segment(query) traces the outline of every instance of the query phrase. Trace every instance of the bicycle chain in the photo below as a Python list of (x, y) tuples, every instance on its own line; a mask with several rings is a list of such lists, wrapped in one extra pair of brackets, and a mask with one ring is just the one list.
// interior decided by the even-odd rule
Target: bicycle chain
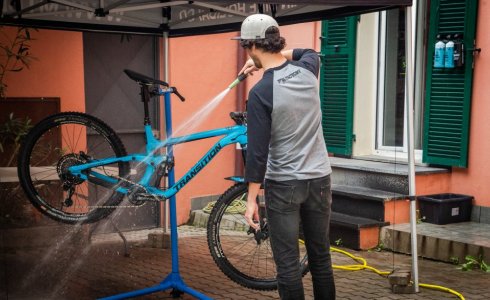
[[(147, 204), (146, 203), (150, 201), (155, 202), (160, 202), (163, 200), (158, 199), (158, 197), (152, 194), (151, 195), (156, 199), (152, 200), (145, 200), (143, 204), (141, 205), (105, 205), (79, 206), (74, 208), (83, 208), (90, 209), (94, 208), (96, 209), (107, 208), (105, 209), (112, 208), (138, 208), (142, 207)], [(116, 175), (116, 176), (108, 174), (103, 167), (105, 175), (115, 179), (118, 179), (125, 182), (133, 185), (137, 187), (141, 188), (146, 192), (148, 191), (147, 190), (144, 186), (140, 184), (127, 179)]]

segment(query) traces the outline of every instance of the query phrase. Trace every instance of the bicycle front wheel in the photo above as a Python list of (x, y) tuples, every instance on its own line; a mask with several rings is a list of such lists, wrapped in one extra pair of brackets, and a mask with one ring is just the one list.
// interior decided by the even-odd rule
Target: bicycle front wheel
[[(271, 248), (263, 195), (263, 189), (258, 196), (261, 231), (255, 233), (247, 223), (244, 217), (244, 210), (239, 208), (246, 206), (248, 189), (246, 184), (237, 184), (226, 191), (217, 201), (210, 214), (207, 226), (207, 236), (209, 249), (214, 260), (222, 272), (235, 282), (245, 287), (258, 290), (272, 290), (277, 288), (276, 271), (276, 266), (274, 262)], [(302, 274), (305, 275), (308, 271), (306, 251), (304, 245), (300, 243), (300, 259)]]
[(121, 184), (121, 178), (129, 175), (129, 164), (120, 162), (92, 169), (92, 171), (114, 178), (113, 182), (101, 185), (89, 180), (84, 180), (71, 174), (68, 170), (69, 167), (95, 161), (102, 158), (126, 156), (126, 151), (121, 141), (113, 130), (102, 121), (92, 116), (81, 113), (70, 112), (57, 114), (49, 117), (40, 122), (28, 133), (19, 152), (18, 167), (18, 172), (20, 183), (28, 198), (38, 210), (54, 220), (70, 224), (95, 222), (109, 215), (123, 199), (124, 195), (114, 190)]

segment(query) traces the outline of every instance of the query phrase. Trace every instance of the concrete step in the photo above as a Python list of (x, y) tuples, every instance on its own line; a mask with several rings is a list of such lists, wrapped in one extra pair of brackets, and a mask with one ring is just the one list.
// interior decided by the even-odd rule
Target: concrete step
[(341, 240), (343, 246), (355, 249), (369, 249), (375, 247), (379, 244), (379, 239), (380, 227), (389, 224), (408, 222), (409, 218), (409, 202), (404, 195), (392, 192), (356, 186), (349, 186), (334, 184), (332, 186), (332, 211), (331, 230), (330, 235), (333, 242)]
[[(330, 158), (333, 171), (332, 176), (332, 192), (333, 198), (332, 211), (345, 215), (352, 219), (356, 217), (364, 218), (379, 222), (386, 222), (390, 224), (395, 224), (409, 222), (409, 202), (405, 195), (408, 195), (408, 167), (406, 163), (398, 161), (375, 161), (373, 157), (364, 159), (360, 158), (353, 159), (334, 157)], [(341, 223), (332, 223), (332, 232), (342, 237), (338, 238), (346, 241), (345, 246), (356, 249), (367, 249), (379, 245), (379, 226), (365, 227), (360, 227), (356, 230)], [(416, 175), (423, 175), (448, 172), (447, 169), (422, 166), (416, 166)]]
[(332, 191), (333, 200), (332, 205), (332, 211), (353, 216), (376, 220), (381, 222), (402, 223), (409, 221), (409, 203), (404, 195), (398, 193), (358, 186), (351, 186), (336, 184), (332, 184)]
[[(375, 161), (371, 159), (352, 159), (336, 157), (329, 157), (333, 171), (332, 176), (332, 183), (349, 186), (356, 186), (369, 188), (377, 190), (382, 190), (406, 195), (408, 192), (408, 168), (407, 164), (399, 161), (394, 162), (380, 161)], [(449, 172), (448, 169), (423, 166), (416, 166), (415, 171), (417, 175), (428, 174), (445, 173)]]
[[(423, 223), (417, 224), (418, 255), (424, 257), (449, 262), (453, 262), (457, 259), (459, 263), (465, 262), (465, 256), (470, 255), (477, 257), (482, 256), (485, 262), (490, 262), (490, 224), (479, 223), (475, 222), (462, 222), (443, 225), (439, 225), (428, 223)], [(386, 226), (381, 229), (381, 240), (385, 248), (398, 252), (411, 254), (411, 242), (410, 223)]]
[(377, 220), (353, 216), (332, 211), (330, 225), (330, 239), (331, 245), (338, 245), (356, 250), (363, 249), (363, 250), (375, 247), (379, 244), (379, 233), (382, 226), (387, 225), (387, 222), (381, 222)]

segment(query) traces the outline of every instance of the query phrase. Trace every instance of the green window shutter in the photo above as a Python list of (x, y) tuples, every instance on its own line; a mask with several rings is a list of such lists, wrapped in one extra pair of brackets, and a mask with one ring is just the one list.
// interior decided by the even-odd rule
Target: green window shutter
[[(473, 54), (471, 50), (474, 46), (476, 25), (477, 1), (471, 0), (431, 0), (430, 26), (428, 40), (428, 49), (426, 90), (424, 124), (423, 162), (442, 165), (462, 167), (467, 167), (471, 95), (473, 71)], [(438, 33), (444, 38), (448, 35), (463, 34), (464, 52), (464, 66), (451, 69), (439, 69), (433, 68), (434, 60), (434, 47)]]
[(322, 63), (320, 81), (320, 92), (322, 115), (322, 122), (325, 141), (329, 152), (344, 156), (352, 156), (353, 126), (354, 87), (355, 75), (355, 59), (357, 26), (358, 16), (322, 21), (322, 42), (321, 46), (322, 58)]

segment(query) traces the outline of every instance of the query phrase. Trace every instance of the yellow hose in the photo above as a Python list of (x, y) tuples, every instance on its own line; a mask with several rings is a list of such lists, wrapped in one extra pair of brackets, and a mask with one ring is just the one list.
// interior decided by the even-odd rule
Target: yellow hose
[(458, 297), (463, 300), (465, 299), (463, 295), (460, 293), (454, 290), (442, 286), (427, 284), (420, 283), (419, 286), (421, 287), (438, 290), (450, 293), (457, 296)]
[[(389, 271), (381, 271), (373, 267), (367, 265), (367, 261), (363, 258), (352, 254), (348, 252), (334, 247), (330, 247), (331, 252), (337, 252), (345, 255), (351, 258), (360, 264), (338, 266), (340, 265), (332, 265), (333, 268), (342, 270), (351, 271), (358, 271), (366, 269), (371, 271), (381, 276), (387, 276), (392, 273)], [(465, 300), (464, 296), (460, 293), (452, 289), (441, 286), (429, 284), (420, 283), (419, 286), (425, 288), (433, 289), (450, 293), (458, 297), (462, 300)], [(300, 244), (304, 244), (304, 240), (299, 240)]]
[(338, 269), (350, 271), (357, 271), (365, 269), (369, 270), (378, 274), (378, 275), (385, 276), (389, 275), (391, 272), (377, 270), (377, 269), (367, 265), (367, 261), (364, 258), (356, 256), (346, 251), (337, 248), (331, 247), (330, 248), (331, 252), (337, 252), (345, 255), (360, 263), (361, 264), (353, 265), (347, 265), (341, 266), (335, 265), (331, 266), (336, 269)]

